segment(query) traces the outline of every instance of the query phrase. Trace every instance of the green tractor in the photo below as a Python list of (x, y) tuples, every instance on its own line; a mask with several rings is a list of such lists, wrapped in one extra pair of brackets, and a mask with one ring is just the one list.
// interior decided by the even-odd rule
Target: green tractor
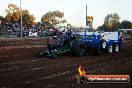
[(78, 39), (78, 35), (73, 34), (73, 29), (68, 29), (67, 32), (64, 32), (60, 35), (62, 36), (57, 37), (59, 36), (52, 36), (53, 40), (53, 42), (51, 43), (49, 43), (49, 36), (47, 39), (47, 50), (42, 50), (37, 52), (36, 55), (36, 56), (41, 57), (56, 58), (58, 58), (56, 57), (64, 54), (69, 53), (76, 56), (83, 56), (85, 52), (85, 47), (83, 41)]

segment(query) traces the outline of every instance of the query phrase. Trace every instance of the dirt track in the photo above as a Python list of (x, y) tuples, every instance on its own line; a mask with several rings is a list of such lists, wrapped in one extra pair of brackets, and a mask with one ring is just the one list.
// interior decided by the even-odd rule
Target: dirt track
[(11, 48), (0, 47), (0, 88), (132, 88), (132, 83), (124, 84), (87, 84), (81, 85), (77, 84), (76, 80), (76, 76), (78, 73), (77, 69), (81, 64), (85, 69), (87, 74), (127, 74), (131, 76), (132, 79), (132, 40), (131, 40), (124, 42), (124, 47), (120, 53), (108, 55), (108, 54), (103, 53), (99, 56), (95, 56), (91, 53), (89, 53), (85, 56), (81, 57), (66, 56), (62, 56), (56, 59), (40, 58), (32, 56), (34, 52), (44, 47), (42, 46), (34, 46), (26, 47), (20, 46), (16, 48)]

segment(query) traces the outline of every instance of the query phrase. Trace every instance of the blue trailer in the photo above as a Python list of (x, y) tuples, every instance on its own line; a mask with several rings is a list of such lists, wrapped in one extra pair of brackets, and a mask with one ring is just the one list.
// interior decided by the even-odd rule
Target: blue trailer
[(97, 32), (99, 31), (93, 32), (89, 32), (83, 31), (85, 32), (78, 32), (74, 35), (79, 35), (80, 37), (79, 36), (78, 40), (83, 41), (84, 46), (85, 48), (83, 49), (89, 49), (93, 48), (91, 49), (95, 50), (95, 54), (100, 54), (101, 51), (107, 52), (110, 53), (110, 54), (115, 52), (116, 53), (120, 51), (123, 43), (122, 42), (122, 38), (120, 32)]

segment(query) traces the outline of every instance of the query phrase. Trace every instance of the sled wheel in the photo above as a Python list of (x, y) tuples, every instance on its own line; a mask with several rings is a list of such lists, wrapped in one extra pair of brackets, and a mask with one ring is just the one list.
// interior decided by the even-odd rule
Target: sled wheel
[(111, 43), (108, 48), (108, 53), (111, 54), (113, 53), (113, 45)]
[(120, 45), (118, 43), (114, 45), (114, 52), (116, 53), (120, 52)]

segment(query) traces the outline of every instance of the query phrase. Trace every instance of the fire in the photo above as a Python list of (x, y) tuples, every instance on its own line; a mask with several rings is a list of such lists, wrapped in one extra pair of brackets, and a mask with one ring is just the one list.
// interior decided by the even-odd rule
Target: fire
[(78, 71), (79, 71), (79, 75), (83, 76), (84, 75), (86, 74), (85, 70), (81, 67), (83, 66), (79, 66)]

